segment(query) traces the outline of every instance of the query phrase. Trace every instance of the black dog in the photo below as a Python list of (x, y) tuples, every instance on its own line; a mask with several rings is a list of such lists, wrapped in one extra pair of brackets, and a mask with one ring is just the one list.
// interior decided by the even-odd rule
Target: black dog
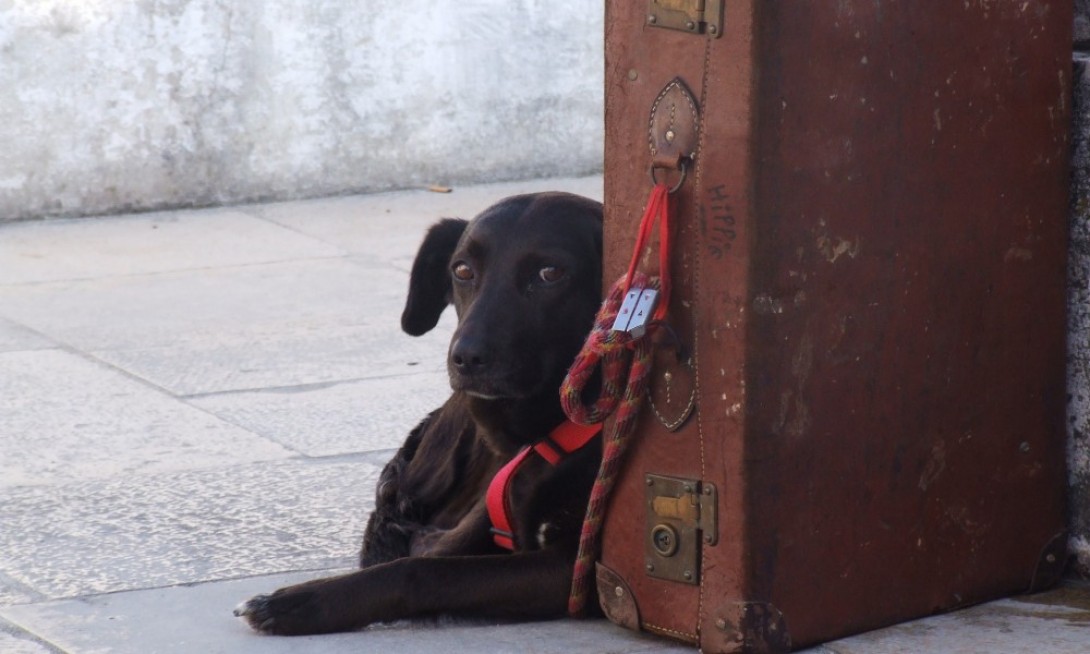
[(470, 222), (446, 218), (430, 229), (415, 259), (401, 327), (416, 336), (432, 330), (447, 304), (454, 303), (459, 321), (447, 355), (452, 396), (416, 428), (380, 475), (375, 509), (365, 531), (359, 571), (293, 586), (250, 599), (234, 611), (258, 631), (288, 635), (352, 630), (372, 623), (439, 613), (527, 619), (557, 617), (565, 613), (581, 524), (602, 451), (597, 439), (554, 465), (531, 456), (511, 484), (508, 496), (514, 552), (498, 546), (484, 498), (495, 473), (524, 447), (542, 439), (565, 420), (557, 389), (590, 329), (601, 298), (602, 210), (600, 203), (564, 193), (513, 196), (493, 206)]

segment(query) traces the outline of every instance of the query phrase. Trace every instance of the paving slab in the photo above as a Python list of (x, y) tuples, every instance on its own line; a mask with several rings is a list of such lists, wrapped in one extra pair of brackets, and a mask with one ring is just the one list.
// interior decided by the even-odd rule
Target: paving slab
[(214, 334), (191, 334), (170, 345), (113, 350), (91, 350), (92, 355), (180, 396), (206, 395), (212, 393), (270, 388), (282, 388), (398, 375), (415, 370), (440, 371), (450, 336), (435, 332), (419, 339), (410, 339), (397, 328), (342, 325), (323, 328), (307, 326), (286, 327), (277, 334), (250, 327), (240, 327), (237, 331)]
[(351, 566), (355, 562), (366, 519), (373, 504), (373, 490), (378, 475), (390, 452), (369, 456), (333, 459), (300, 459), (152, 475), (136, 475), (61, 485), (12, 487), (4, 489), (0, 506), (0, 573), (48, 598), (63, 598), (287, 571)]
[(227, 421), (309, 456), (326, 456), (399, 447), (409, 432), (431, 411), (439, 407), (451, 393), (446, 371), (434, 370), (421, 373), (298, 387), (266, 389), (249, 392), (232, 392), (189, 398), (189, 403)]
[(288, 638), (259, 635), (231, 615), (232, 607), (254, 594), (313, 578), (315, 574), (293, 574), (243, 579), (183, 587), (155, 589), (0, 609), (0, 615), (72, 653), (109, 652), (116, 654), (190, 654), (196, 652), (204, 654), (285, 654), (303, 652), (318, 654), (356, 654), (360, 652), (396, 652), (400, 654), (432, 654), (436, 652), (474, 652), (528, 654), (691, 653), (693, 649), (619, 628), (603, 620), (560, 620), (534, 623), (508, 624), (448, 619), (397, 622), (343, 634)]
[(6, 224), (0, 246), (0, 285), (144, 274), (180, 270), (242, 265), (296, 259), (342, 256), (344, 252), (329, 244), (299, 234), (239, 210), (228, 208), (120, 216), (101, 220), (73, 219)]
[(810, 654), (902, 654), (918, 652), (932, 654), (1084, 654), (1090, 650), (1090, 587), (1065, 586), (1049, 592), (997, 601), (956, 612), (927, 618), (840, 640), (806, 651)]
[[(392, 651), (408, 654), (438, 652), (628, 653), (659, 652), (674, 654), (696, 651), (687, 645), (622, 629), (603, 620), (565, 620), (512, 624), (450, 618), (404, 621), (349, 633), (296, 638), (273, 637), (256, 634), (230, 615), (230, 608), (248, 596), (342, 570), (320, 572), (293, 573), (96, 596), (0, 609), (0, 616), (73, 654), (86, 652), (143, 653), (147, 652), (268, 653), (311, 651), (316, 654)], [(802, 650), (803, 654), (1016, 654), (1081, 654), (1088, 650), (1086, 592), (1062, 589), (1035, 596), (999, 601), (950, 614), (920, 620)]]
[(369, 269), (341, 260), (287, 262), (156, 275), (6, 287), (0, 314), (179, 395), (320, 383), (415, 372), (414, 365), (442, 367), (454, 318), (447, 315), (438, 328), (420, 338), (407, 337), (399, 328), (408, 277), (401, 271)]
[(56, 654), (61, 651), (40, 641), (24, 631), (12, 628), (9, 632), (0, 621), (0, 652), (7, 654)]
[(0, 439), (0, 487), (65, 482), (84, 479), (101, 478), (292, 457), (294, 453), (282, 446), (176, 400), (109, 367), (61, 349), (0, 353), (0, 434), (8, 437)]
[(27, 328), (0, 317), (0, 352), (40, 349), (55, 347), (56, 344)]
[(262, 205), (255, 206), (252, 210), (255, 214), (281, 225), (291, 228), (363, 258), (391, 264), (405, 271), (409, 271), (415, 253), (427, 228), (442, 217), (471, 218), (496, 202), (510, 195), (546, 191), (564, 191), (602, 200), (603, 184), (601, 175), (575, 178), (557, 178), (454, 188), (451, 193), (433, 193), (417, 191), (406, 191)]
[(367, 269), (342, 260), (304, 260), (155, 274), (4, 287), (0, 314), (26, 327), (84, 350), (109, 350), (130, 347), (168, 345), (182, 338), (251, 329), (257, 334), (306, 327), (317, 329), (332, 326), (397, 326), (409, 279), (400, 271)]
[[(0, 606), (4, 606), (30, 603), (47, 599), (46, 597), (18, 582), (6, 575), (0, 572)], [(0, 652), (5, 651), (0, 648)]]

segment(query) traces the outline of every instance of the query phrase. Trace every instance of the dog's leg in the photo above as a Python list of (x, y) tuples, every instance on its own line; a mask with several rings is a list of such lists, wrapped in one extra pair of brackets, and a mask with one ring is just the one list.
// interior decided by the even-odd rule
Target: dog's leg
[(485, 503), (482, 499), (455, 528), (426, 535), (418, 533), (412, 542), (411, 557), (443, 557), (492, 554), (504, 551), (495, 545), (490, 532), (491, 523)]
[(375, 508), (368, 520), (360, 553), (360, 567), (364, 568), (409, 555), (412, 527), (420, 518), (413, 514), (415, 508), (409, 503), (399, 503), (398, 492), (403, 471), (411, 462), (436, 412), (432, 412), (415, 427), (392, 459), (384, 466), (377, 485)]
[(369, 518), (366, 526), (360, 553), (360, 567), (363, 568), (409, 555), (412, 529), (418, 519), (411, 514), (412, 506), (398, 506), (397, 495), (400, 474), (409, 459), (401, 451), (383, 469), (377, 486), (375, 508)]
[(564, 615), (571, 582), (572, 558), (557, 549), (500, 555), (401, 559), (338, 577), (317, 580), (281, 589), (272, 594), (254, 597), (236, 609), (235, 614), (244, 618), (256, 630), (278, 635), (299, 635), (352, 630), (374, 623), (432, 614), (471, 614), (476, 616), (531, 619), (559, 617)]

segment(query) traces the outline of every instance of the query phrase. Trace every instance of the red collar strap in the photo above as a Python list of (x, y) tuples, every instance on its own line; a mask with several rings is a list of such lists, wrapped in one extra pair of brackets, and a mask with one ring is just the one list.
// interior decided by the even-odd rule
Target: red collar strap
[(565, 421), (544, 438), (533, 445), (524, 448), (495, 475), (488, 488), (486, 496), (486, 505), (492, 526), (490, 531), (496, 544), (506, 549), (514, 551), (516, 546), (511, 516), (510, 496), (511, 484), (515, 475), (532, 453), (536, 453), (550, 464), (556, 466), (569, 454), (580, 449), (602, 430), (601, 423), (587, 426), (569, 421)]

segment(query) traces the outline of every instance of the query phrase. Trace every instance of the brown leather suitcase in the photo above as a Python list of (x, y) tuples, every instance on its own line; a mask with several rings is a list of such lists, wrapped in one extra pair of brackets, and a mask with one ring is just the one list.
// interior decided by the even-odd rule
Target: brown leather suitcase
[(612, 621), (697, 644), (706, 652), (782, 651), (1055, 583), (1064, 566), (1065, 241), (1071, 25), (1071, 2), (911, 1), (609, 0), (606, 25), (606, 279), (611, 282), (625, 271), (653, 178), (673, 186), (677, 224), (670, 268), (674, 289), (667, 319), (683, 345), (680, 358), (667, 342), (657, 348), (651, 392), (606, 517), (597, 581), (600, 601)]

